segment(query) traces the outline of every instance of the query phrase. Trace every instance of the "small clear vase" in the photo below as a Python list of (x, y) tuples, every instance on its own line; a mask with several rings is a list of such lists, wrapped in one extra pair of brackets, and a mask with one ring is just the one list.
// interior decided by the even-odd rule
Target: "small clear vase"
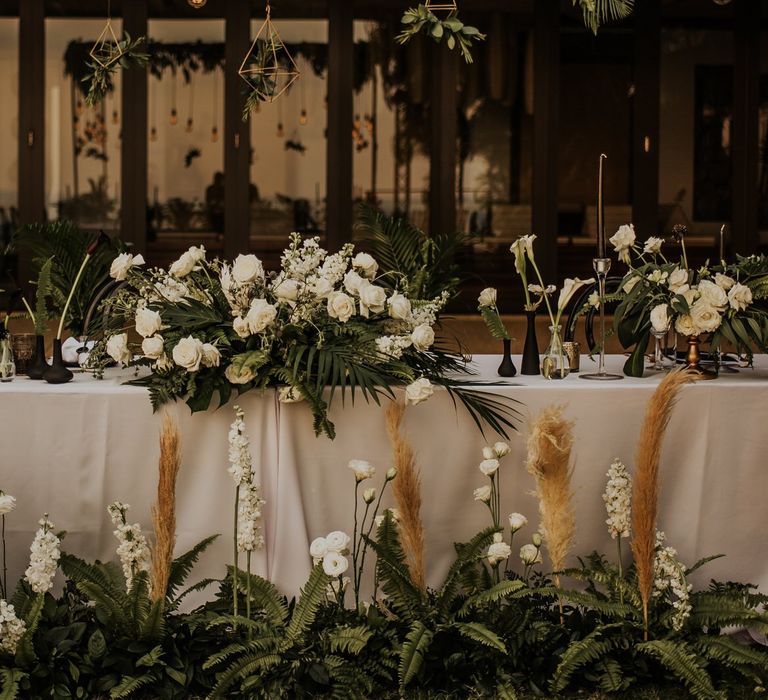
[(541, 369), (543, 376), (547, 379), (561, 379), (567, 377), (570, 371), (570, 361), (563, 347), (561, 332), (562, 326), (558, 325), (549, 327), (551, 337), (549, 345), (543, 356)]
[(16, 370), (12, 345), (11, 337), (7, 335), (0, 339), (0, 382), (10, 382), (15, 378)]

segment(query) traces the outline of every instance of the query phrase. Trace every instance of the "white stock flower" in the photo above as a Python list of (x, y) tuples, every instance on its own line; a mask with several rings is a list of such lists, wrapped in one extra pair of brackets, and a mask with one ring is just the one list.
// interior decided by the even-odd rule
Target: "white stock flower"
[(111, 336), (107, 341), (106, 350), (107, 354), (116, 362), (123, 365), (130, 363), (133, 357), (132, 353), (128, 346), (128, 338), (126, 333), (122, 333)]
[(378, 264), (374, 258), (368, 253), (359, 253), (352, 259), (352, 268), (362, 273), (362, 276), (370, 280), (375, 278), (378, 268)]
[(4, 600), (0, 598), (0, 651), (12, 656), (15, 655), (18, 644), (27, 629), (25, 622), (16, 616), (14, 606), (8, 603)]
[(521, 560), (524, 565), (529, 566), (542, 562), (542, 560), (539, 548), (533, 544), (526, 544), (521, 547), (519, 555)]
[(702, 297), (692, 305), (690, 312), (690, 316), (694, 326), (697, 330), (697, 334), (714, 332), (721, 324), (722, 318), (717, 308), (713, 306)]
[(142, 343), (142, 352), (146, 358), (157, 360), (164, 354), (164, 341), (163, 337), (159, 335), (155, 335), (155, 336), (144, 339)]
[(346, 533), (342, 531), (333, 531), (326, 536), (326, 540), (328, 551), (331, 552), (343, 553), (347, 550), (351, 540), (350, 536)]
[(727, 292), (729, 290), (733, 287), (736, 282), (732, 277), (720, 273), (716, 273), (715, 278), (715, 283)]
[(501, 441), (499, 441), (494, 444), (493, 449), (496, 457), (501, 458), (505, 456), (510, 453), (511, 449), (508, 443)]
[(328, 545), (325, 537), (317, 537), (310, 545), (309, 552), (313, 560), (322, 559), (328, 552)]
[(151, 563), (151, 554), (147, 540), (138, 523), (133, 524), (121, 523), (114, 532), (118, 545), (116, 552), (121, 562), (127, 590), (131, 590), (134, 577), (140, 572), (149, 572)]
[(135, 256), (129, 253), (121, 253), (112, 261), (109, 275), (115, 280), (122, 281), (126, 279), (128, 274), (132, 267), (146, 264), (141, 254)]
[(736, 282), (730, 289), (727, 296), (730, 307), (735, 310), (740, 311), (744, 310), (753, 302), (753, 295), (751, 289), (745, 285)]
[(707, 280), (702, 280), (698, 285), (698, 290), (701, 298), (712, 306), (720, 310), (724, 309), (728, 304), (728, 296), (722, 287), (711, 281)]
[(677, 553), (675, 549), (664, 545), (665, 536), (663, 532), (657, 532), (656, 541), (656, 550), (654, 562), (654, 576), (653, 595), (658, 598), (668, 593), (674, 611), (671, 617), (672, 628), (676, 631), (681, 631), (692, 610), (689, 598), (692, 585), (687, 582), (686, 575), (686, 567), (677, 558)]
[(233, 324), (233, 329), (240, 338), (244, 338), (248, 337), (251, 333), (248, 321), (244, 318), (239, 316), (234, 319)]
[(60, 549), (60, 539), (52, 532), (54, 525), (49, 521), (47, 513), (39, 521), (40, 527), (37, 532), (30, 548), (30, 563), (25, 572), (25, 579), (35, 593), (45, 593), (51, 589), (53, 581), (61, 554)]
[(229, 464), (228, 473), (231, 475), (236, 486), (249, 482), (252, 469), (252, 459), (250, 449), (250, 442), (245, 434), (244, 413), (240, 406), (234, 406), (235, 419), (231, 425), (228, 437), (229, 447), (228, 454)]
[(136, 332), (144, 338), (150, 337), (160, 330), (162, 323), (161, 317), (158, 312), (145, 307), (137, 310), (135, 317), (135, 324)]
[(355, 312), (355, 302), (353, 298), (345, 293), (340, 291), (335, 291), (328, 296), (327, 307), (328, 315), (332, 318), (336, 319), (343, 323), (347, 322)]
[(650, 313), (650, 319), (653, 330), (659, 333), (668, 331), (671, 321), (669, 313), (669, 306), (666, 304), (659, 304), (652, 309)]
[(483, 502), (487, 504), (490, 500), (492, 493), (491, 487), (488, 484), (483, 486), (475, 489), (473, 493), (474, 500)]
[(643, 254), (656, 254), (660, 253), (663, 242), (662, 238), (652, 236), (645, 241), (644, 245)]
[(678, 293), (683, 287), (687, 288), (689, 275), (687, 270), (677, 267), (670, 274), (667, 281), (668, 286), (671, 292)]
[(201, 348), (202, 352), (202, 365), (206, 367), (219, 367), (221, 358), (220, 352), (217, 347), (209, 343), (204, 343)]
[(231, 276), (239, 284), (248, 284), (259, 280), (264, 281), (264, 270), (261, 262), (256, 255), (248, 254), (250, 255), (239, 254), (232, 265)]
[(237, 544), (239, 552), (251, 552), (263, 548), (264, 540), (261, 527), (261, 519), (262, 515), (261, 506), (266, 502), (260, 498), (260, 486), (253, 481), (253, 472), (251, 471), (249, 481), (241, 486), (238, 503)]
[(608, 517), (606, 521), (612, 539), (629, 537), (631, 520), (631, 500), (632, 484), (630, 476), (624, 464), (616, 458), (612, 463), (607, 473), (608, 479), (603, 497)]
[(618, 231), (608, 241), (614, 246), (614, 250), (623, 262), (628, 263), (630, 259), (629, 251), (635, 243), (636, 237), (633, 224), (626, 224), (619, 227)]
[(10, 513), (15, 509), (16, 505), (16, 499), (11, 495), (0, 491), (0, 515), (4, 515)]
[(405, 400), (407, 405), (417, 405), (429, 399), (434, 393), (434, 388), (428, 378), (423, 377), (416, 380), (407, 386), (405, 392)]
[(259, 298), (252, 301), (250, 308), (245, 318), (251, 333), (262, 333), (266, 328), (272, 324), (277, 315), (277, 311), (276, 307), (263, 298)]
[(434, 342), (435, 338), (434, 330), (428, 324), (420, 324), (411, 332), (411, 340), (414, 346), (417, 350), (424, 351), (428, 350)]
[(480, 307), (486, 307), (495, 306), (497, 301), (497, 289), (489, 287), (482, 290), (478, 298), (478, 303)]
[(348, 559), (339, 553), (334, 551), (331, 551), (323, 557), (322, 564), (323, 569), (326, 574), (331, 577), (336, 577), (340, 576), (347, 571), (349, 564)]
[(515, 512), (509, 515), (509, 522), (512, 533), (516, 532), (522, 528), (528, 523), (528, 519), (523, 515), (519, 513)]
[(390, 317), (397, 320), (407, 320), (411, 314), (411, 303), (409, 299), (400, 293), (394, 293), (387, 301)]
[(675, 322), (675, 331), (679, 334), (685, 336), (693, 336), (699, 334), (694, 324), (690, 314), (684, 314), (679, 316), (678, 316)]
[(193, 336), (189, 336), (179, 340), (172, 352), (172, 357), (176, 365), (184, 368), (189, 372), (195, 372), (199, 370), (203, 359), (203, 342)]
[(384, 288), (373, 284), (364, 279), (358, 290), (360, 302), (360, 313), (364, 318), (369, 318), (369, 312), (380, 313), (384, 311), (386, 300), (386, 292)]
[(369, 462), (365, 460), (353, 459), (348, 462), (348, 468), (353, 471), (356, 481), (359, 482), (371, 478), (375, 475), (375, 467)]
[[(487, 558), (490, 565), (494, 566), (510, 557), (512, 551), (510, 545), (503, 541), (494, 541), (489, 547), (487, 554)], [(496, 533), (495, 537), (497, 536), (501, 537), (500, 533)]]
[(487, 476), (492, 476), (498, 471), (500, 464), (499, 460), (494, 458), (495, 459), (487, 459), (482, 461), (479, 466), (480, 471)]

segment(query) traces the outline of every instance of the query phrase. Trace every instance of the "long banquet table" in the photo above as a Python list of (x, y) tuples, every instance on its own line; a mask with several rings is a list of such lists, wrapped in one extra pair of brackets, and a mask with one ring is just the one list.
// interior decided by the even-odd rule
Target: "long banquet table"
[[(17, 497), (18, 509), (6, 518), (10, 579), (21, 575), (38, 517), (47, 511), (57, 528), (68, 531), (63, 548), (86, 558), (113, 559), (115, 543), (105, 506), (117, 499), (131, 504), (130, 518), (149, 530), (156, 484), (160, 414), (153, 414), (145, 389), (122, 384), (132, 373), (122, 372), (98, 381), (82, 374), (66, 386), (53, 386), (20, 378), (0, 388), (0, 489)], [(659, 524), (686, 563), (711, 554), (728, 554), (702, 570), (700, 584), (712, 577), (753, 582), (768, 591), (768, 539), (765, 535), (768, 488), (768, 356), (758, 356), (754, 368), (684, 388), (667, 432), (662, 461)], [(336, 441), (315, 437), (306, 404), (280, 404), (272, 392), (241, 395), (256, 471), (263, 487), (265, 547), (254, 560), (254, 571), (270, 577), (285, 593), (296, 593), (309, 573), (308, 542), (336, 529), (351, 531), (354, 480), (346, 464), (350, 458), (367, 459), (379, 468), (373, 484), (378, 487), (392, 460), (381, 407), (362, 401), (334, 404), (331, 416), (337, 427)], [(612, 554), (615, 548), (606, 531), (602, 496), (606, 470), (616, 456), (632, 467), (644, 408), (660, 378), (656, 375), (614, 382), (587, 382), (573, 374), (560, 382), (521, 376), (502, 381), (495, 372), (499, 357), (476, 356), (478, 379), (498, 384), (487, 389), (519, 401), (522, 420), (501, 469), (502, 512), (519, 511), (537, 523), (532, 481), (524, 468), (528, 417), (553, 404), (564, 404), (566, 417), (575, 421), (574, 479), (577, 528), (575, 555), (597, 548)], [(466, 540), (489, 522), (486, 507), (473, 500), (473, 489), (487, 482), (477, 467), (485, 441), (465, 411), (456, 411), (449, 397), (440, 391), (426, 403), (408, 408), (404, 426), (415, 447), (421, 472), (429, 583), (437, 585), (453, 557), (453, 542)], [(223, 534), (196, 569), (196, 577), (220, 576), (230, 559), (233, 486), (227, 472), (227, 433), (234, 414), (230, 406), (192, 416), (184, 404), (166, 408), (175, 416), (182, 434), (183, 463), (178, 486), (178, 553), (211, 533)], [(623, 357), (610, 357), (608, 367), (619, 368)], [(582, 357), (582, 370), (592, 364)]]

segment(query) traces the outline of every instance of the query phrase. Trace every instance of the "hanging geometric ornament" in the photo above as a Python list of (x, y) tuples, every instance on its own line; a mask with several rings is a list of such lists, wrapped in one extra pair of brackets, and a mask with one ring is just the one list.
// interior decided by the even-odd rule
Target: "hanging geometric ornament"
[(425, 8), (433, 13), (444, 12), (449, 14), (457, 11), (457, 4), (454, 0), (453, 2), (439, 1), (441, 0), (436, 1), (426, 0)]
[(118, 39), (111, 22), (111, 2), (108, 0), (107, 7), (107, 20), (104, 28), (89, 53), (90, 57), (103, 68), (107, 68), (116, 62), (120, 60), (124, 53), (124, 48)]
[(273, 102), (283, 94), (300, 76), (300, 71), (271, 20), (271, 9), (268, 2), (266, 8), (266, 17), (242, 63), (238, 73), (249, 86), (253, 97), (258, 101)]

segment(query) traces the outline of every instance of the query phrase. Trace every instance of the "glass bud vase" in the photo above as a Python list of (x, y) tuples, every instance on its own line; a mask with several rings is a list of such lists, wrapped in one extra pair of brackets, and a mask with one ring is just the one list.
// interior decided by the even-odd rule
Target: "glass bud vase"
[(16, 374), (16, 370), (12, 346), (12, 342), (10, 336), (6, 334), (5, 336), (0, 338), (0, 382), (9, 382), (13, 380)]
[(549, 345), (543, 356), (541, 370), (543, 376), (547, 379), (561, 379), (567, 377), (570, 371), (570, 364), (569, 359), (563, 347), (561, 333), (562, 325), (549, 326), (551, 337)]

